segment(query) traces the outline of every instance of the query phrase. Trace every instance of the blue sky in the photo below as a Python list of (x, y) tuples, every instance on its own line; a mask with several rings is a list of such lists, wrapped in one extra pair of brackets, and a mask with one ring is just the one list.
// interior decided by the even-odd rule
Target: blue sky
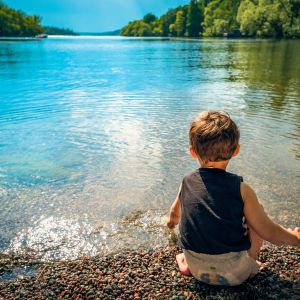
[(180, 5), (189, 3), (189, 0), (3, 0), (7, 5), (13, 8), (22, 10), (28, 14), (35, 14), (41, 16), (43, 20), (41, 24), (62, 27), (66, 27), (78, 32), (97, 32), (108, 31), (118, 29), (127, 24), (129, 21), (142, 18), (146, 13), (151, 12), (159, 16), (166, 12), (170, 8), (174, 8)]

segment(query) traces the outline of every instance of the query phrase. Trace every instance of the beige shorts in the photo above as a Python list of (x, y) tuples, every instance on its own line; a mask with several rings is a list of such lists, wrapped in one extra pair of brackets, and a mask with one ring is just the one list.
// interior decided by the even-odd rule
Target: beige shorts
[(199, 253), (189, 250), (182, 249), (184, 254), (190, 271), (195, 278), (208, 284), (217, 285), (238, 285), (242, 283), (247, 279), (258, 273), (259, 269), (259, 265), (253, 258), (249, 256), (247, 251), (224, 253), (226, 254), (212, 255)]

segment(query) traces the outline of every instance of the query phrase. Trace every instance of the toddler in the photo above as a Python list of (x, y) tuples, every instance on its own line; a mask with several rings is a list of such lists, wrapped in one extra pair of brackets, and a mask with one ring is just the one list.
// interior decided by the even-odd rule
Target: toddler
[(208, 284), (219, 285), (238, 285), (258, 273), (259, 268), (258, 255), (264, 239), (276, 245), (287, 245), (300, 246), (300, 228), (298, 227), (293, 230), (287, 229), (273, 222), (267, 215), (252, 188), (244, 182), (242, 177), (226, 171), (230, 159), (238, 155), (240, 149), (239, 142), (239, 130), (236, 124), (226, 113), (214, 111), (202, 112), (192, 123), (189, 131), (190, 155), (199, 162), (200, 168), (184, 177), (177, 196), (170, 210), (170, 215), (167, 220), (167, 226), (172, 230), (179, 222), (179, 242), (183, 252), (175, 257), (181, 272), (187, 275), (192, 275), (197, 279)]

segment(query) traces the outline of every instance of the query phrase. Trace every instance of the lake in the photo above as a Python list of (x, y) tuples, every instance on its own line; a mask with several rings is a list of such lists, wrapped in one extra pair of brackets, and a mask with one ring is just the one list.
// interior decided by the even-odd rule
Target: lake
[(164, 219), (175, 196), (183, 176), (199, 166), (188, 154), (188, 131), (190, 122), (200, 111), (214, 109), (227, 111), (241, 128), (241, 152), (230, 164), (229, 171), (239, 174), (255, 189), (266, 210), (274, 220), (291, 227), (299, 225), (300, 161), (300, 40), (242, 40), (212, 39), (194, 40), (105, 37), (52, 37), (39, 42), (0, 42), (0, 252), (33, 253), (46, 260), (59, 259), (72, 259), (82, 255), (106, 254), (127, 248), (157, 246), (168, 244), (168, 232), (164, 225)]

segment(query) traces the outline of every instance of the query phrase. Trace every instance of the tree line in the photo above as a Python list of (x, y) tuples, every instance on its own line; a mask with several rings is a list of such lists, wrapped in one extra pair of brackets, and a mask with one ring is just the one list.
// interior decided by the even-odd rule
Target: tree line
[(295, 38), (300, 37), (300, 0), (191, 0), (189, 4), (172, 9), (165, 14), (158, 18), (151, 13), (146, 14), (143, 19), (130, 22), (121, 30), (121, 35), (126, 36), (155, 36), (196, 37), (212, 37), (233, 36), (277, 38)]
[(11, 37), (33, 37), (42, 33), (60, 35), (75, 35), (74, 31), (67, 29), (63, 29), (55, 27), (43, 27), (41, 24), (41, 18), (38, 16), (27, 16), (23, 11), (13, 9), (9, 7), (0, 0), (0, 36)]
[(44, 28), (40, 25), (41, 19), (39, 16), (28, 16), (24, 13), (22, 11), (18, 11), (10, 8), (2, 2), (0, 2), (0, 36), (28, 37), (33, 36), (40, 34), (44, 32)]
[(44, 33), (45, 33), (49, 35), (74, 35), (72, 36), (78, 35), (73, 30), (65, 28), (60, 28), (52, 26), (44, 26)]

